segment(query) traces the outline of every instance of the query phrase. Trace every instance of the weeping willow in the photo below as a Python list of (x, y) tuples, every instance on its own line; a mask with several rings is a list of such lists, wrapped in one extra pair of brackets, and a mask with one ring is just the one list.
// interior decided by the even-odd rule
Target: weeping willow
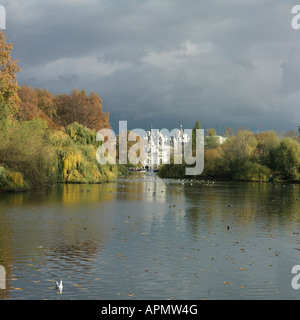
[(96, 145), (96, 133), (92, 130), (76, 122), (75, 122), (68, 126), (67, 130), (67, 134), (76, 142), (82, 145)]
[(3, 166), (0, 166), (0, 191), (12, 192), (16, 192), (27, 191), (30, 187), (28, 182), (24, 180), (23, 176), (20, 172), (16, 172), (5, 169)]
[(18, 192), (41, 186), (53, 185), (55, 183), (98, 183), (115, 181), (117, 177), (118, 171), (117, 167), (112, 165), (99, 165), (96, 159), (96, 152), (100, 142), (96, 142), (96, 132), (76, 123), (71, 124), (67, 129), (54, 130), (50, 130), (44, 120), (37, 119), (27, 121), (11, 123), (6, 130), (4, 126), (0, 126), (0, 192)]
[(73, 123), (67, 128), (66, 132), (55, 132), (54, 136), (51, 140), (56, 144), (58, 157), (57, 158), (56, 173), (57, 171), (58, 182), (67, 183), (96, 183), (107, 182), (116, 180), (118, 171), (116, 167), (111, 165), (99, 165), (96, 159), (96, 152), (100, 142), (96, 142), (96, 132), (85, 127), (77, 123)]

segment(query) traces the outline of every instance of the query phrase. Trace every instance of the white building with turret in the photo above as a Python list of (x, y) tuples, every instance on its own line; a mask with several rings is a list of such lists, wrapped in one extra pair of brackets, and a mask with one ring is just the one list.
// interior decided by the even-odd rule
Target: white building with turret
[(182, 150), (185, 143), (187, 143), (190, 141), (190, 137), (184, 132), (181, 124), (179, 129), (174, 129), (170, 132), (165, 129), (162, 130), (152, 129), (152, 125), (149, 131), (147, 131), (147, 135), (148, 136), (144, 137), (146, 146), (145, 151), (145, 156), (144, 167), (148, 169), (157, 169), (160, 165), (165, 164), (170, 162), (170, 156), (176, 152)]

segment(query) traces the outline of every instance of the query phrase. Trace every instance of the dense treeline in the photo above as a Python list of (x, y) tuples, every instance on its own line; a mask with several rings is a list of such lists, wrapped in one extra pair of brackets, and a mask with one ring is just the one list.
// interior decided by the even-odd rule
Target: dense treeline
[(20, 106), (15, 116), (20, 120), (28, 120), (38, 118), (47, 120), (50, 126), (56, 128), (62, 127), (67, 128), (67, 126), (74, 122), (78, 122), (90, 129), (98, 130), (104, 128), (110, 128), (109, 119), (109, 113), (102, 112), (102, 100), (96, 93), (92, 93), (88, 96), (84, 89), (80, 91), (77, 89), (72, 90), (71, 94), (62, 94), (54, 96), (46, 89), (35, 88), (35, 89), (25, 85), (19, 88), (18, 93), (20, 100)]
[(0, 31), (0, 191), (24, 191), (33, 187), (49, 185), (57, 182), (80, 183), (96, 183), (115, 180), (117, 175), (117, 168), (109, 165), (99, 165), (96, 159), (96, 151), (99, 145), (96, 141), (96, 131), (105, 128), (110, 128), (108, 113), (102, 111), (102, 101), (96, 93), (87, 94), (84, 90), (75, 89), (69, 94), (62, 94), (54, 96), (48, 90), (26, 86), (19, 87), (17, 82), (16, 73), (20, 71), (17, 60), (11, 57), (12, 44), (8, 44), (6, 35)]
[[(213, 134), (208, 134), (205, 139), (204, 168), (203, 172), (199, 178), (219, 179), (249, 181), (287, 181), (300, 182), (300, 146), (299, 137), (292, 132), (281, 136), (277, 133), (273, 131), (268, 131), (255, 134), (247, 129), (242, 130), (238, 130), (235, 135), (231, 129), (226, 142), (220, 145), (213, 140)], [(171, 163), (170, 165), (164, 165), (160, 167), (160, 176), (164, 177), (183, 178), (185, 173), (185, 164), (179, 165), (175, 165)]]

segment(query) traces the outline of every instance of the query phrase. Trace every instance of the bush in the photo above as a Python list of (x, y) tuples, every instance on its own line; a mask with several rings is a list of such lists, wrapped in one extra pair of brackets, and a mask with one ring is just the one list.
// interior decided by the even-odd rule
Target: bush
[(260, 165), (261, 164), (250, 162), (246, 162), (239, 170), (234, 177), (234, 180), (249, 181), (267, 181), (271, 175), (271, 171), (268, 167)]
[(300, 144), (296, 141), (291, 138), (285, 138), (281, 140), (279, 145), (272, 153), (273, 162), (276, 170), (278, 170), (283, 180), (295, 180), (293, 181), (299, 180), (300, 176)]
[(98, 183), (116, 180), (117, 174), (117, 170), (116, 166), (106, 165), (99, 165), (96, 159), (97, 142), (96, 141), (96, 133), (92, 130), (85, 127), (77, 123), (69, 125), (65, 133), (62, 131), (58, 133), (54, 132), (51, 139), (55, 144), (57, 148), (57, 155), (56, 174), (58, 182), (67, 183)]
[(0, 166), (0, 192), (16, 192), (25, 191), (29, 189), (29, 184), (23, 179), (23, 175), (21, 173), (17, 172), (10, 171), (6, 169), (2, 166)]
[(204, 168), (203, 175), (207, 177), (223, 178), (227, 178), (228, 170), (225, 165), (224, 158), (223, 150), (221, 146), (219, 146), (216, 148), (205, 150), (204, 161)]
[(162, 178), (184, 178), (185, 176), (185, 168), (186, 168), (185, 164), (166, 164), (159, 167), (159, 176)]
[(4, 164), (7, 168), (20, 172), (24, 175), (25, 180), (29, 181), (32, 186), (37, 186), (52, 183), (55, 181), (55, 150), (49, 138), (49, 133), (46, 121), (37, 119), (22, 122), (14, 121), (9, 126), (5, 126), (5, 130), (0, 130), (0, 163)]
[(74, 122), (67, 127), (67, 133), (74, 141), (84, 145), (89, 145), (91, 144), (96, 145), (96, 133), (92, 130), (88, 128), (84, 127), (84, 126), (76, 122)]
[(237, 135), (229, 138), (222, 146), (223, 151), (224, 155), (223, 158), (224, 164), (228, 171), (228, 177), (233, 178), (236, 173), (243, 167), (244, 163), (250, 160), (253, 156), (256, 150), (257, 145), (257, 141), (255, 135), (251, 132), (247, 130), (240, 130)]

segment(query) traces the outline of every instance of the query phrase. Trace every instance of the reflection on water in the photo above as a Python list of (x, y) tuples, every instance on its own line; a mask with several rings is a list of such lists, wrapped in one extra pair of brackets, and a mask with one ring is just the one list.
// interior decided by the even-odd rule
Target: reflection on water
[[(174, 180), (163, 180), (156, 177), (139, 174), (128, 179), (119, 179), (118, 183), (97, 185), (59, 185), (48, 190), (19, 194), (0, 194), (0, 264), (6, 268), (6, 290), (0, 290), (0, 298), (17, 299), (243, 299), (260, 298), (271, 299), (298, 298), (300, 293), (291, 287), (291, 270), (293, 265), (300, 264), (300, 185), (277, 185), (262, 183), (206, 182)], [(63, 295), (57, 294), (54, 283), (62, 279), (64, 286)]]

